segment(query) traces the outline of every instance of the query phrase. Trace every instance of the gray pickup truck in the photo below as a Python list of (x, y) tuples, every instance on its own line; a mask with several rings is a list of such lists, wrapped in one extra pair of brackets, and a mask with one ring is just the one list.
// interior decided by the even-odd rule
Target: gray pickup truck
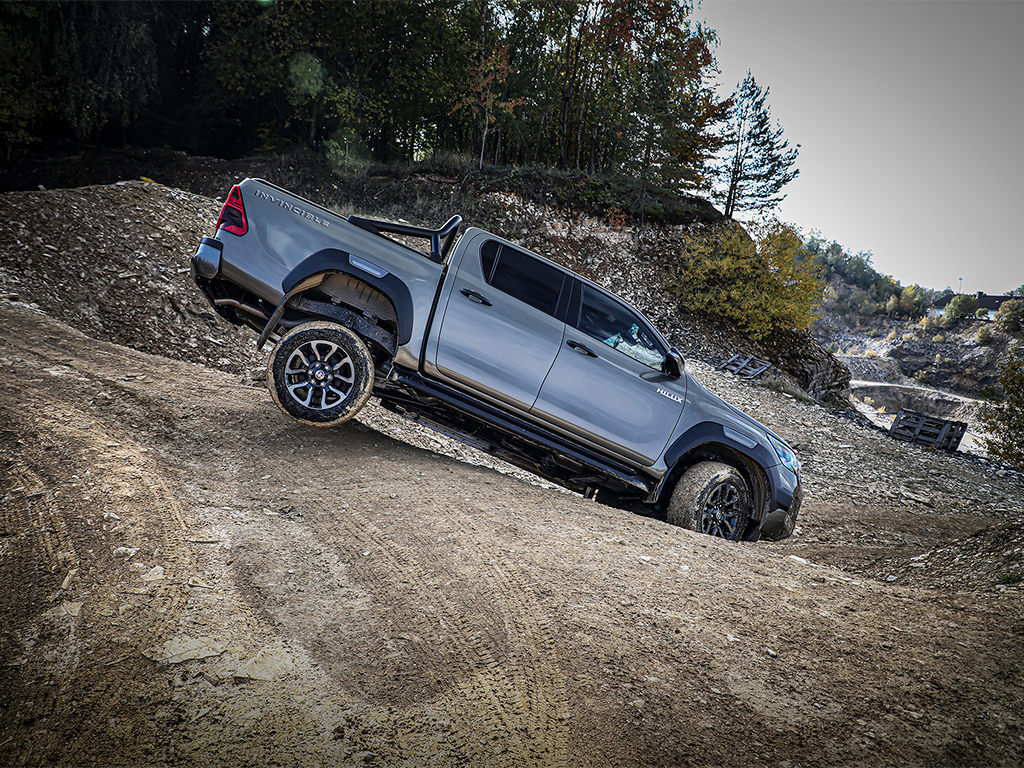
[(351, 216), (346, 218), (260, 179), (247, 179), (231, 189), (217, 223), (215, 237), (203, 237), (191, 261), (193, 278), (221, 317), (259, 333), (258, 346), (273, 343), (266, 380), (275, 403), (292, 419), (311, 426), (330, 426), (349, 420), (373, 394), (389, 409), (589, 497), (728, 540), (784, 539), (793, 532), (802, 497), (799, 461), (782, 439), (702, 387), (686, 373), (682, 358), (641, 313), (610, 292), (572, 272), (481, 229), (467, 228), (459, 237), (460, 216), (436, 230)]

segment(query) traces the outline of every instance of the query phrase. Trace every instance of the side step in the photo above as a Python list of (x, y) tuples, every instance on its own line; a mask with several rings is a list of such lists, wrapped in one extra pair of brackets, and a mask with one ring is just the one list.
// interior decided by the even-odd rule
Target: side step
[[(577, 446), (557, 435), (517, 417), (503, 412), (487, 404), (464, 397), (458, 391), (436, 382), (430, 381), (416, 374), (407, 374), (393, 368), (390, 380), (413, 390), (420, 395), (436, 399), (441, 403), (497, 430), (527, 441), (552, 453), (570, 458), (592, 473), (614, 480), (647, 496), (655, 486), (655, 482), (622, 465), (616, 464)], [(523, 461), (500, 446), (476, 436), (462, 433), (449, 427), (436, 424), (428, 415), (418, 420), (445, 434), (502, 459), (554, 480), (543, 472), (543, 468), (535, 465), (524, 465)], [(389, 392), (385, 383), (376, 394), (386, 401), (392, 399), (399, 403), (406, 399), (398, 392)]]

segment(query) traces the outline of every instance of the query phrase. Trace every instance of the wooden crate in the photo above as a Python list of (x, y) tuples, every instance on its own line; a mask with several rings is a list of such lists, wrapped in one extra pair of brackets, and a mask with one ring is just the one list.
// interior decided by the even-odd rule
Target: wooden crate
[(752, 356), (747, 356), (736, 354), (717, 368), (720, 370), (724, 370), (738, 376), (749, 378), (755, 378), (759, 376), (769, 369), (772, 364)]
[(964, 422), (951, 421), (926, 415), (910, 409), (901, 409), (897, 414), (889, 431), (889, 435), (895, 439), (948, 451), (956, 451), (967, 428)]

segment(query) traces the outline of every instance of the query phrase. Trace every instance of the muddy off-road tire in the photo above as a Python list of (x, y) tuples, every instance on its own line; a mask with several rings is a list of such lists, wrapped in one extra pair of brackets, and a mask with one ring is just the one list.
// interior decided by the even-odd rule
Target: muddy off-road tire
[(372, 392), (374, 380), (373, 360), (364, 342), (351, 329), (329, 322), (316, 321), (296, 326), (283, 337), (271, 354), (268, 364), (267, 383), (274, 401), (282, 411), (294, 420), (307, 426), (324, 427), (338, 425), (352, 418), (362, 407)]
[(698, 532), (734, 541), (742, 540), (747, 527), (750, 515), (750, 491), (744, 478), (736, 468), (717, 462), (702, 462), (688, 469), (679, 480), (670, 498), (667, 515), (668, 522)]

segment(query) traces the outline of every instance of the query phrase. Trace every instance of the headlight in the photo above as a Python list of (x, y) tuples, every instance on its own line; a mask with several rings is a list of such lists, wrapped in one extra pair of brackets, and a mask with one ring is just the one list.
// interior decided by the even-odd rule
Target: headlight
[(792, 449), (780, 440), (769, 434), (767, 436), (781, 462), (791, 471), (799, 477), (800, 463)]

